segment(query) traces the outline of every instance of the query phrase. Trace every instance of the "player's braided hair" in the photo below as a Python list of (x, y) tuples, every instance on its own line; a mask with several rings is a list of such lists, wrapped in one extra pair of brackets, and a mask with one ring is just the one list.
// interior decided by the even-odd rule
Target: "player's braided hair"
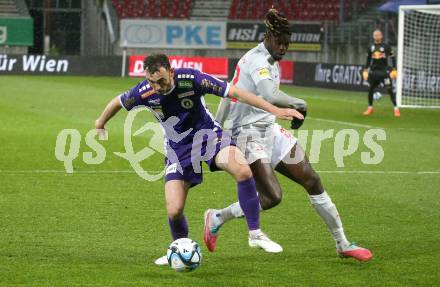
[(265, 37), (266, 37), (270, 34), (276, 37), (278, 37), (282, 35), (290, 36), (292, 32), (291, 31), (291, 27), (287, 19), (283, 14), (279, 12), (274, 8), (272, 7), (268, 12), (266, 15), (265, 20), (266, 32)]

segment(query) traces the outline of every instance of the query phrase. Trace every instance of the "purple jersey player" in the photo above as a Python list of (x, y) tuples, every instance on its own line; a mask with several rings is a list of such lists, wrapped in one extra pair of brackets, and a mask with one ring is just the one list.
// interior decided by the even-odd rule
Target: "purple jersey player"
[[(261, 98), (209, 75), (193, 69), (171, 69), (168, 56), (161, 54), (156, 54), (145, 57), (144, 66), (147, 78), (128, 91), (115, 98), (109, 103), (95, 123), (97, 129), (102, 130), (109, 119), (123, 107), (129, 111), (136, 106), (146, 106), (160, 121), (165, 131), (166, 166), (165, 185), (166, 204), (170, 227), (173, 240), (184, 237), (188, 237), (188, 225), (183, 212), (188, 191), (192, 187), (202, 182), (202, 172), (200, 168), (201, 161), (205, 161), (211, 170), (223, 170), (231, 174), (237, 183), (237, 190), (239, 202), (246, 218), (250, 237), (257, 240), (260, 248), (269, 245), (276, 248), (280, 245), (270, 240), (260, 229), (259, 222), (259, 202), (252, 173), (243, 155), (221, 128), (211, 115), (205, 104), (204, 99), (204, 94), (212, 94), (222, 97), (229, 97), (265, 110), (275, 115), (279, 118), (290, 120), (294, 117), (302, 118), (301, 114), (293, 109), (282, 109), (272, 105)], [(161, 265), (167, 264), (166, 255), (156, 260), (156, 264)], [(207, 232), (213, 236), (206, 241), (215, 243), (216, 237), (215, 232)]]

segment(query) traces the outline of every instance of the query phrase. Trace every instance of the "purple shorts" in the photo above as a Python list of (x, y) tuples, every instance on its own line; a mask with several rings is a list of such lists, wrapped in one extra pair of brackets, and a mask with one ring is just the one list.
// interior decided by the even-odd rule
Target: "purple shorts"
[(190, 183), (192, 187), (198, 185), (203, 181), (202, 162), (205, 162), (209, 167), (210, 171), (217, 171), (219, 169), (215, 163), (215, 158), (217, 155), (223, 148), (236, 145), (232, 139), (230, 133), (220, 129), (202, 138), (197, 139), (193, 139), (193, 142), (186, 144), (174, 144), (174, 146), (167, 145), (167, 157), (165, 158), (166, 166), (165, 182), (172, 180), (183, 180)]

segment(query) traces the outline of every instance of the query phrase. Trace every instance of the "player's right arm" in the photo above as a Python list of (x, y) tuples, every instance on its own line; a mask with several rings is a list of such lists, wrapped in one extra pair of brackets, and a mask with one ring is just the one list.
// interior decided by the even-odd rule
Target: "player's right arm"
[(117, 112), (123, 108), (128, 111), (137, 106), (146, 105), (146, 101), (143, 99), (154, 92), (150, 86), (145, 80), (131, 89), (112, 99), (106, 106), (101, 114), (95, 122), (95, 128), (99, 130), (105, 129), (105, 125)]
[(370, 47), (367, 51), (366, 62), (366, 64), (362, 73), (362, 76), (365, 81), (369, 80), (368, 79), (368, 75), (369, 71), (368, 70), (371, 64), (372, 54)]
[(99, 130), (101, 129), (105, 129), (105, 125), (122, 107), (121, 101), (120, 100), (120, 96), (117, 96), (110, 101), (104, 109), (101, 114), (95, 122), (95, 128)]
[(365, 69), (368, 69), (370, 67), (372, 58), (372, 53), (370, 47), (367, 51), (366, 62)]

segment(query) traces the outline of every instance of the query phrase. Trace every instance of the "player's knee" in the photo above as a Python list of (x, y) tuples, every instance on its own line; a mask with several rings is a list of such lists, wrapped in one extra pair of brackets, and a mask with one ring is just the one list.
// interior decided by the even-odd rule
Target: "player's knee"
[(312, 193), (321, 192), (321, 181), (319, 176), (316, 172), (312, 172), (303, 183), (303, 187), (308, 191), (306, 192)]
[(240, 164), (236, 171), (234, 176), (237, 181), (242, 181), (248, 179), (252, 177), (252, 172), (249, 166), (247, 165)]
[(183, 212), (184, 208), (179, 206), (173, 205), (168, 205), (167, 208), (168, 217), (173, 220), (175, 220), (180, 218), (183, 216)]
[(282, 200), (282, 193), (280, 189), (272, 194), (270, 198), (270, 202), (268, 208), (264, 208), (267, 209), (272, 208), (280, 204)]

